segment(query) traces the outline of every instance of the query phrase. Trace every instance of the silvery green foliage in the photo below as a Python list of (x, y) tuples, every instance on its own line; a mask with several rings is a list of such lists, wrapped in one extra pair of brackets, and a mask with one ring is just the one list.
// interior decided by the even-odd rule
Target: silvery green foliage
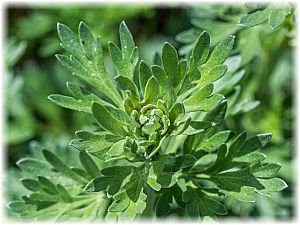
[[(76, 84), (67, 83), (67, 87), (72, 96), (52, 95), (48, 98), (63, 107), (91, 114), (98, 127), (93, 131), (80, 130), (76, 132), (77, 139), (71, 141), (71, 145), (80, 151), (85, 171), (72, 169), (50, 152), (44, 151), (45, 158), (54, 169), (77, 183), (79, 191), (74, 194), (78, 197), (104, 193), (109, 200), (106, 219), (111, 220), (126, 221), (149, 216), (163, 217), (175, 213), (176, 209), (180, 209), (179, 216), (202, 218), (214, 218), (218, 215), (224, 215), (228, 212), (222, 202), (224, 198), (233, 198), (243, 202), (255, 202), (254, 194), (268, 195), (268, 192), (280, 191), (286, 187), (285, 181), (275, 177), (281, 165), (274, 163), (265, 163), (266, 156), (259, 151), (271, 140), (271, 134), (265, 133), (248, 138), (246, 132), (238, 134), (230, 130), (222, 130), (221, 125), (227, 112), (227, 104), (235, 104), (232, 99), (228, 102), (220, 92), (226, 92), (226, 88), (218, 80), (224, 79), (230, 86), (231, 73), (237, 72), (231, 68), (226, 79), (224, 75), (229, 69), (225, 62), (229, 56), (234, 43), (234, 35), (225, 36), (210, 52), (210, 36), (204, 31), (199, 36), (188, 59), (180, 59), (175, 48), (169, 43), (163, 44), (161, 59), (163, 65), (149, 65), (139, 59), (139, 53), (129, 29), (123, 21), (119, 29), (121, 47), (109, 42), (109, 52), (118, 75), (111, 80), (104, 63), (100, 37), (94, 38), (89, 28), (81, 21), (78, 30), (78, 37), (66, 26), (58, 23), (58, 32), (62, 46), (71, 56), (57, 55), (58, 60), (76, 76), (102, 93), (104, 99)], [(33, 193), (25, 198), (24, 202), (13, 203), (10, 207), (26, 217), (40, 218), (35, 214), (31, 215), (27, 210), (35, 209), (39, 216), (40, 210), (59, 209), (55, 201), (51, 206), (43, 203), (43, 209), (39, 208), (41, 203), (55, 197), (72, 202), (72, 196), (68, 192), (67, 180), (53, 184), (48, 178), (51, 174), (43, 177), (25, 184)], [(100, 170), (94, 163), (89, 154), (99, 158), (105, 162)], [(40, 165), (26, 166), (22, 160), (18, 163), (21, 169), (44, 168)], [(72, 217), (70, 213), (76, 214), (78, 209), (71, 204), (71, 211), (65, 218)], [(139, 82), (135, 83), (134, 78), (136, 67)], [(51, 192), (52, 196), (39, 194), (42, 192)]]

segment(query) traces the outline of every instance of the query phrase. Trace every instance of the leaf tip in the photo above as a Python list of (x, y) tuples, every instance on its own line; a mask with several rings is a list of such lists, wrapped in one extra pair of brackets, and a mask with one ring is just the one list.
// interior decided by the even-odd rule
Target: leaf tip
[(55, 94), (50, 94), (52, 95), (47, 96), (47, 99), (53, 102), (55, 101)]
[(127, 26), (124, 20), (122, 20), (120, 24), (120, 27), (127, 27)]

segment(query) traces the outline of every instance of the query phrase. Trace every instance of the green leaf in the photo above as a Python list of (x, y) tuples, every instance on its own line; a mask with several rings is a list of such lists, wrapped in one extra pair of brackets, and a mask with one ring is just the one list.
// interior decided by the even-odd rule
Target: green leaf
[(229, 191), (240, 192), (242, 187), (245, 186), (254, 187), (258, 189), (263, 189), (263, 187), (259, 181), (259, 180), (254, 177), (250, 172), (248, 168), (244, 169), (241, 169), (236, 171), (230, 172), (225, 172), (217, 174), (212, 176), (212, 181), (216, 183), (220, 189), (226, 190)]
[(67, 176), (74, 180), (79, 182), (80, 183), (86, 183), (86, 179), (84, 179), (76, 174), (63, 162), (55, 155), (51, 152), (46, 150), (43, 151), (44, 156), (49, 163), (56, 169)]
[(82, 164), (85, 169), (91, 176), (91, 177), (95, 177), (99, 176), (100, 172), (100, 171), (98, 167), (92, 159), (88, 154), (84, 152), (80, 152), (79, 156), (81, 164)]
[(121, 49), (113, 43), (111, 42), (108, 43), (109, 52), (113, 62), (116, 68), (118, 76), (122, 76), (126, 77), (129, 79), (133, 79), (135, 67), (138, 61), (138, 50), (134, 43), (133, 38), (131, 34), (124, 21), (120, 24), (119, 31), (120, 37)]
[(226, 72), (228, 67), (225, 65), (216, 65), (206, 74), (204, 73), (200, 80), (197, 83), (200, 87), (208, 84), (218, 80), (223, 77)]
[(77, 149), (81, 151), (85, 151), (101, 159), (105, 160), (106, 154), (106, 153), (113, 144), (121, 139), (119, 136), (113, 135), (107, 132), (101, 132), (100, 134), (96, 133), (92, 133), (85, 131), (77, 131), (75, 134), (79, 139), (72, 140), (70, 144), (72, 146)]
[(222, 64), (229, 56), (233, 47), (235, 36), (231, 35), (230, 35), (226, 37), (215, 47), (215, 48), (211, 54), (211, 55), (207, 61), (201, 68), (201, 74), (207, 74), (214, 66)]
[(106, 130), (114, 134), (122, 136), (126, 136), (127, 133), (122, 126), (118, 120), (110, 114), (108, 110), (103, 106), (95, 102), (94, 102), (92, 106), (92, 113), (95, 119), (100, 126)]
[(137, 216), (137, 215), (142, 213), (146, 208), (146, 203), (147, 195), (142, 192), (142, 190), (140, 191), (138, 200), (135, 202), (131, 201), (125, 193), (125, 192), (119, 194), (115, 196), (114, 197), (115, 200), (109, 208), (109, 211), (117, 212), (118, 220), (119, 221), (124, 221), (128, 222), (129, 221), (133, 221)]
[(185, 100), (183, 101), (184, 105), (185, 108), (187, 112), (196, 111), (200, 110), (199, 109), (199, 103), (203, 100), (207, 98), (212, 94), (213, 90), (213, 84), (209, 84), (199, 89), (198, 90), (197, 92)]
[(143, 188), (145, 180), (144, 174), (144, 170), (142, 167), (124, 166), (115, 166), (113, 167), (109, 167), (101, 170), (102, 176), (94, 179), (86, 186), (85, 191), (88, 192), (96, 192), (100, 191), (107, 190), (108, 196), (112, 196), (114, 200), (108, 209), (111, 212), (116, 212), (119, 221), (130, 220), (130, 221), (134, 220), (136, 216), (144, 211), (146, 207), (146, 200), (147, 196), (143, 192)]
[(121, 140), (112, 145), (113, 146), (109, 149), (110, 150), (106, 152), (107, 155), (112, 156), (117, 156), (121, 155), (124, 151), (124, 145), (125, 145), (127, 141), (128, 140), (125, 139)]
[(213, 126), (214, 124), (213, 122), (201, 121), (190, 121), (189, 123), (189, 127), (185, 130), (184, 131), (182, 134), (183, 135), (192, 135), (197, 134), (201, 132), (203, 132), (207, 129)]
[(222, 144), (219, 148), (217, 153), (217, 157), (214, 164), (206, 170), (206, 173), (210, 174), (211, 173), (215, 173), (219, 171), (223, 166), (223, 165), (226, 160), (227, 148), (226, 144)]
[(128, 90), (131, 91), (132, 95), (137, 99), (139, 99), (138, 90), (136, 86), (132, 80), (124, 76), (120, 76), (120, 75), (115, 78), (115, 79), (117, 83), (121, 90), (126, 91), (124, 90)]
[(133, 168), (132, 166), (115, 166), (113, 167), (108, 167), (101, 170), (101, 172), (102, 176), (97, 177), (90, 181), (86, 186), (84, 190), (86, 192), (97, 192), (105, 190), (107, 190), (107, 193), (112, 196), (113, 195), (117, 193), (120, 189), (125, 178), (129, 176), (132, 172)]
[(284, 21), (286, 16), (290, 14), (292, 9), (289, 3), (270, 3), (265, 9), (248, 14), (242, 17), (238, 25), (244, 27), (250, 27), (258, 25), (268, 20), (269, 26), (273, 29), (275, 29), (279, 27)]
[(171, 89), (170, 83), (168, 79), (168, 77), (165, 72), (160, 66), (156, 65), (152, 65), (151, 68), (154, 76), (155, 76), (163, 90), (167, 92), (170, 87)]
[(210, 111), (212, 110), (219, 105), (219, 104), (224, 98), (224, 96), (219, 94), (215, 94), (211, 95), (213, 91), (213, 84), (211, 83), (201, 88), (194, 94), (185, 100), (183, 102), (186, 112), (203, 111)]
[(192, 167), (198, 159), (189, 154), (182, 155), (176, 156), (176, 157), (164, 154), (159, 156), (158, 161), (163, 162), (164, 164), (164, 171), (174, 171), (172, 172), (178, 171), (182, 169)]
[(110, 104), (100, 99), (95, 95), (84, 89), (75, 84), (74, 84), (67, 82), (67, 87), (74, 97), (65, 96), (57, 94), (53, 94), (47, 97), (51, 100), (51, 101), (60, 106), (66, 108), (74, 110), (82, 111), (86, 112), (91, 113), (91, 109), (92, 103), (93, 101), (97, 102), (102, 105), (110, 105)]
[(255, 188), (251, 189), (251, 193), (248, 192), (243, 190), (244, 189), (247, 187), (242, 187), (241, 190), (241, 192), (229, 192), (228, 195), (229, 196), (241, 202), (254, 203), (256, 201), (255, 197), (254, 197), (249, 194), (252, 194), (255, 190)]
[(245, 155), (262, 148), (271, 140), (272, 136), (272, 134), (270, 133), (266, 133), (262, 134), (259, 134), (249, 139), (237, 154), (237, 156), (241, 156)]
[(163, 171), (165, 166), (163, 161), (154, 161), (156, 162), (152, 162), (152, 165), (149, 170), (149, 174), (147, 180), (147, 182), (150, 186), (152, 188), (157, 191), (158, 191), (162, 188), (167, 188), (171, 187), (176, 184), (177, 180), (177, 176), (172, 172), (167, 172)]
[(61, 42), (61, 46), (68, 51), (75, 55), (79, 55), (83, 53), (78, 39), (70, 28), (60, 23), (57, 23), (57, 29), (59, 37)]
[(272, 178), (270, 179), (258, 179), (259, 181), (268, 191), (273, 192), (277, 192), (281, 191), (287, 187), (289, 186), (281, 179), (279, 178)]
[(158, 198), (155, 211), (156, 211), (156, 216), (159, 218), (167, 216), (170, 211), (171, 211), (172, 203), (172, 196), (171, 192), (167, 191), (166, 191), (162, 193)]
[(145, 88), (148, 81), (153, 75), (151, 68), (142, 60), (141, 61), (139, 65), (139, 79), (140, 89), (143, 95), (144, 95), (145, 91)]
[(278, 10), (272, 10), (268, 17), (268, 19), (270, 26), (272, 29), (276, 29), (278, 27), (284, 22), (286, 15), (286, 13), (280, 9), (276, 9)]
[(50, 175), (49, 172), (50, 170), (51, 172), (51, 166), (46, 162), (38, 159), (30, 158), (23, 158), (17, 162), (17, 164), (23, 172), (24, 171), (33, 176), (39, 176), (37, 175), (45, 176)]
[(128, 73), (122, 70), (124, 70), (123, 65), (123, 60), (122, 53), (120, 49), (117, 45), (112, 42), (108, 42), (108, 46), (109, 52), (113, 62), (116, 67), (116, 68), (118, 75), (126, 76), (127, 74)]
[(205, 121), (212, 121), (217, 125), (221, 124), (223, 121), (226, 113), (227, 107), (227, 102), (225, 99), (224, 101), (220, 101), (222, 102), (216, 107), (205, 115), (204, 120)]
[(204, 64), (207, 58), (209, 53), (210, 43), (210, 38), (209, 34), (205, 31), (203, 31), (200, 35), (196, 42), (195, 46), (192, 51), (192, 55), (194, 62), (195, 65), (200, 65)]
[(31, 179), (21, 179), (21, 181), (24, 187), (25, 187), (29, 190), (35, 192), (35, 191), (39, 191), (41, 188), (41, 186), (38, 181)]
[(166, 74), (170, 81), (170, 84), (175, 88), (178, 86), (182, 79), (180, 76), (179, 66), (178, 61), (179, 61), (177, 52), (175, 48), (169, 43), (166, 42), (163, 47), (162, 52), (162, 61), (164, 70)]
[(250, 101), (246, 99), (245, 99), (240, 102), (234, 105), (228, 114), (232, 115), (236, 115), (250, 111), (256, 108), (260, 103), (260, 101)]
[(88, 27), (84, 23), (80, 23), (78, 28), (81, 41), (78, 40), (73, 33), (67, 26), (60, 24), (57, 25), (58, 33), (62, 43), (62, 47), (72, 54), (71, 55), (70, 58), (62, 55), (56, 55), (57, 58), (62, 64), (64, 66), (74, 74), (82, 79), (90, 85), (95, 87), (109, 98), (115, 102), (118, 106), (122, 106), (122, 100), (113, 83), (110, 79), (105, 67), (104, 63), (100, 38), (94, 39)]
[(227, 162), (231, 162), (231, 161), (239, 152), (244, 145), (246, 141), (247, 137), (247, 133), (245, 132), (243, 132), (237, 136), (232, 142), (229, 147), (228, 152), (226, 156), (226, 160)]
[(156, 103), (156, 101), (159, 97), (160, 95), (160, 91), (159, 84), (155, 76), (152, 76), (148, 81), (145, 88), (144, 98), (143, 102), (152, 103)]
[(9, 203), (8, 206), (13, 212), (25, 214), (27, 213), (31, 213), (35, 210), (36, 206), (27, 204), (25, 202), (21, 201), (13, 201)]
[(89, 60), (94, 60), (95, 56), (94, 46), (95, 46), (94, 38), (92, 33), (88, 27), (85, 23), (81, 21), (79, 24), (78, 30), (80, 41), (82, 48), (83, 49), (85, 54)]
[(59, 194), (61, 197), (65, 202), (70, 202), (70, 204), (73, 200), (73, 199), (69, 193), (61, 184), (57, 184), (56, 187), (56, 188), (59, 193)]
[(218, 149), (221, 145), (221, 144), (225, 143), (230, 139), (233, 137), (234, 134), (235, 133), (229, 130), (227, 131), (222, 131), (215, 134), (209, 138), (204, 141), (198, 148), (199, 149), (203, 150), (207, 152), (212, 152)]
[(261, 10), (263, 11), (257, 11), (253, 13), (249, 14), (246, 15), (242, 17), (238, 25), (242, 27), (250, 27), (258, 25), (262, 23), (267, 20), (268, 15), (266, 10)]
[(184, 78), (183, 82), (179, 91), (178, 90), (178, 95), (180, 95), (179, 99), (184, 99), (189, 93), (192, 89), (192, 88), (196, 86), (197, 84), (195, 81), (199, 80), (201, 76), (201, 74), (198, 68), (197, 67), (193, 67), (189, 69), (189, 70)]
[(177, 103), (175, 104), (174, 104), (170, 110), (169, 115), (169, 119), (174, 123), (182, 119), (185, 114), (185, 109), (183, 104), (181, 103)]
[(56, 189), (56, 185), (50, 181), (50, 180), (45, 177), (41, 176), (38, 176), (38, 181), (43, 187), (47, 192), (47, 193), (54, 194), (54, 195), (58, 194), (58, 190)]
[(199, 217), (203, 219), (203, 217), (208, 216), (212, 217), (216, 214), (219, 215), (223, 215), (227, 214), (227, 211), (224, 205), (218, 201), (210, 197), (209, 197), (198, 189), (194, 189), (190, 187), (188, 187), (187, 191), (183, 193), (183, 201), (186, 202), (185, 212), (188, 217)]
[(280, 169), (281, 167), (281, 165), (277, 163), (265, 163), (267, 164), (255, 165), (250, 168), (250, 172), (256, 177), (261, 178), (268, 178), (275, 177)]
[(120, 40), (123, 57), (124, 58), (130, 58), (135, 48), (135, 44), (132, 35), (124, 21), (122, 21), (120, 25), (119, 30)]
[(265, 160), (267, 157), (266, 155), (260, 152), (254, 152), (250, 153), (246, 155), (239, 157), (235, 157), (234, 160), (236, 162), (240, 162), (251, 163), (251, 164)]

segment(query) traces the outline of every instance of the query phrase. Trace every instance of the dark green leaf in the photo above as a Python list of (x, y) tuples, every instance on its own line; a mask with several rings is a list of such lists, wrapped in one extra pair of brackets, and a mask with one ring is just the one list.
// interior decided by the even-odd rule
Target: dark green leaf
[(223, 215), (227, 214), (227, 211), (223, 204), (222, 204), (216, 200), (206, 195), (198, 189), (194, 189), (189, 187), (187, 191), (183, 193), (183, 201), (186, 202), (185, 213), (186, 211), (187, 216), (192, 217), (201, 217), (203, 220), (203, 217), (208, 216), (212, 217), (215, 214), (219, 215)]
[(182, 119), (185, 114), (185, 112), (184, 105), (181, 103), (177, 103), (175, 104), (174, 104), (170, 110), (169, 115), (169, 119), (174, 123)]
[(79, 157), (80, 157), (80, 161), (83, 166), (86, 170), (92, 177), (96, 177), (100, 175), (100, 172), (98, 167), (92, 159), (88, 154), (84, 152), (80, 152)]
[(128, 90), (131, 91), (132, 95), (137, 99), (139, 99), (138, 90), (136, 86), (133, 81), (128, 78), (124, 76), (120, 76), (120, 75), (115, 78), (115, 79), (117, 83), (121, 90), (126, 91), (124, 90)]
[(25, 187), (29, 190), (34, 192), (40, 190), (41, 188), (41, 186), (38, 181), (31, 179), (22, 179), (21, 181), (24, 186)]
[(99, 125), (105, 129), (113, 134), (124, 136), (126, 136), (126, 132), (118, 120), (110, 114), (108, 110), (103, 106), (99, 105), (99, 104), (94, 102), (92, 106), (92, 113), (95, 119)]
[(245, 144), (237, 154), (237, 156), (241, 156), (245, 155), (262, 148), (271, 140), (272, 136), (272, 134), (270, 133), (266, 133), (262, 134), (259, 134), (247, 140), (247, 141)]
[(242, 187), (245, 186), (254, 187), (258, 189), (263, 189), (263, 187), (257, 178), (256, 178), (250, 173), (249, 169), (245, 168), (247, 169), (243, 169), (231, 172), (225, 172), (217, 174), (212, 176), (212, 180), (217, 184), (219, 188), (229, 191), (240, 192)]

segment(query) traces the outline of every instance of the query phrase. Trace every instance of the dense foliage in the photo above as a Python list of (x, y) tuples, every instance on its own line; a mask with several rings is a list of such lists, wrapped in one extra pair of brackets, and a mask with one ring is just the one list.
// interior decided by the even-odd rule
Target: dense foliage
[[(243, 33), (255, 26), (269, 26), (271, 30), (282, 29), (286, 16), (291, 16), (292, 8), (289, 4), (283, 9), (278, 6), (270, 5), (266, 7), (259, 6), (258, 10), (247, 14), (227, 15), (227, 5), (212, 9), (205, 28), (198, 24), (199, 30), (187, 31), (178, 35), (177, 39), (189, 45), (183, 47), (178, 55), (176, 48), (167, 41), (162, 45), (161, 54), (156, 54), (153, 63), (148, 63), (139, 57), (140, 51), (124, 21), (119, 26), (120, 47), (113, 42), (109, 42), (107, 46), (114, 70), (110, 69), (105, 60), (105, 52), (102, 47), (102, 38), (96, 37), (85, 23), (80, 22), (78, 29), (78, 37), (68, 26), (58, 23), (57, 28), (61, 44), (67, 54), (57, 54), (56, 58), (74, 75), (80, 79), (65, 83), (70, 95), (52, 94), (48, 98), (61, 107), (85, 113), (88, 119), (83, 119), (85, 125), (82, 130), (76, 131), (76, 138), (70, 142), (71, 148), (66, 150), (66, 144), (57, 147), (51, 140), (51, 135), (45, 138), (44, 143), (32, 142), (30, 146), (31, 156), (20, 159), (17, 164), (20, 169), (12, 173), (22, 178), (21, 183), (27, 190), (20, 188), (22, 198), (12, 196), (13, 201), (9, 203), (9, 209), (25, 219), (41, 219), (72, 220), (76, 219), (97, 220), (102, 219), (123, 221), (146, 218), (173, 216), (186, 218), (215, 219), (223, 215), (235, 213), (235, 206), (240, 206), (240, 210), (237, 214), (243, 215), (243, 204), (256, 205), (256, 199), (267, 198), (275, 198), (272, 193), (281, 191), (287, 187), (286, 181), (278, 177), (280, 159), (273, 157), (275, 161), (271, 162), (261, 149), (270, 145), (271, 133), (252, 134), (255, 129), (249, 122), (249, 127), (253, 129), (250, 135), (245, 132), (247, 125), (235, 121), (250, 121), (251, 117), (244, 116), (259, 105), (260, 101), (255, 100), (253, 88), (249, 90), (247, 81), (242, 83), (243, 78), (251, 73), (251, 65), (255, 60), (249, 51), (243, 52)], [(214, 36), (209, 27), (222, 27), (219, 32), (237, 18), (242, 31), (236, 27), (223, 37)], [(8, 66), (12, 66), (26, 46), (14, 44), (20, 54), (12, 57)], [(59, 133), (55, 141), (67, 141), (65, 134)], [(213, 19), (215, 15), (224, 19), (221, 26)], [(234, 13), (247, 11), (241, 6), (236, 6)], [(257, 82), (261, 78), (253, 79), (249, 83)]]

